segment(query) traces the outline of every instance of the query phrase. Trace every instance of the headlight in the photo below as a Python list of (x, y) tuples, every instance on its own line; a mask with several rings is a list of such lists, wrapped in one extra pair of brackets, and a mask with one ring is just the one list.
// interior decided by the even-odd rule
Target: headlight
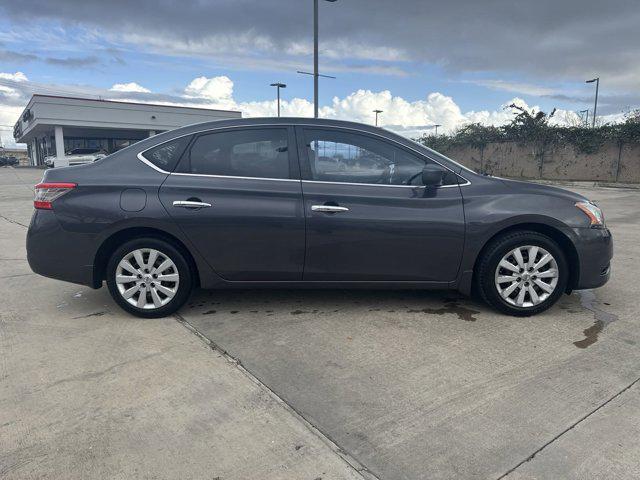
[(578, 208), (584, 213), (586, 214), (590, 221), (590, 225), (593, 227), (604, 227), (605, 223), (604, 218), (602, 211), (595, 203), (591, 202), (578, 202), (574, 205)]

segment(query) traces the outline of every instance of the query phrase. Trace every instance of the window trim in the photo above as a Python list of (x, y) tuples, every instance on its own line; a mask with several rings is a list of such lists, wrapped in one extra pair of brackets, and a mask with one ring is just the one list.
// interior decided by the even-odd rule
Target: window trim
[[(137, 154), (137, 158), (142, 162), (157, 171), (169, 175), (204, 176), (217, 177), (212, 175), (183, 173), (173, 173), (160, 169), (144, 158), (143, 154), (147, 151), (161, 145), (186, 136), (216, 132), (229, 129), (255, 127), (283, 127), (288, 128), (294, 131), (294, 140), (298, 135), (298, 128), (306, 127), (311, 128), (336, 129), (346, 131), (351, 131), (373, 136), (378, 137), (385, 141), (414, 152), (421, 157), (425, 157), (455, 174), (466, 182), (455, 185), (450, 185), (435, 187), (439, 188), (461, 187), (473, 184), (467, 178), (423, 152), (407, 146), (385, 136), (357, 128), (329, 125), (318, 125), (310, 123), (278, 124), (268, 123), (258, 123), (254, 124), (227, 126), (216, 128), (209, 128), (176, 136), (163, 142), (154, 145), (143, 150)], [(286, 181), (333, 183), (308, 180), (302, 180), (300, 174), (300, 179), (282, 179), (258, 177), (236, 177), (239, 178), (257, 180)], [(394, 187), (411, 188), (425, 188), (424, 186), (390, 185)], [(369, 184), (359, 183), (353, 185), (370, 186), (384, 186), (381, 184)], [(299, 148), (304, 142), (296, 142)], [(335, 182), (335, 183), (344, 185), (344, 182)], [(231, 178), (223, 176), (221, 178)], [(301, 173), (298, 168), (298, 173)]]
[(190, 146), (193, 140), (191, 139), (187, 142), (180, 154), (171, 172), (170, 171), (166, 171), (157, 166), (143, 155), (145, 153), (149, 151), (185, 137), (191, 136), (194, 134), (186, 134), (178, 136), (166, 141), (152, 146), (142, 151), (137, 154), (137, 158), (155, 170), (161, 173), (167, 174), (171, 174), (173, 170), (175, 170), (182, 159), (185, 152)]
[(290, 182), (300, 182), (300, 179), (286, 179), (282, 178), (262, 177), (254, 177), (236, 176), (224, 175), (204, 174), (200, 174), (177, 172), (172, 172), (168, 175), (182, 176), (201, 177), (205, 177), (225, 179), (232, 179), (255, 180), (277, 181)]

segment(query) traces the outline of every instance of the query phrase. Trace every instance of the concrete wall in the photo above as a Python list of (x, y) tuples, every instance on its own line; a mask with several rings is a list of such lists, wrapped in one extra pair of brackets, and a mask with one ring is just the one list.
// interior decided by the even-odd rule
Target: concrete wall
[(442, 153), (475, 170), (499, 176), (535, 179), (640, 183), (640, 144), (625, 144), (621, 146), (617, 142), (606, 143), (597, 152), (590, 154), (579, 152), (571, 145), (561, 145), (550, 147), (544, 150), (532, 144), (521, 144), (512, 142), (486, 144), (485, 148), (465, 147), (454, 147)]

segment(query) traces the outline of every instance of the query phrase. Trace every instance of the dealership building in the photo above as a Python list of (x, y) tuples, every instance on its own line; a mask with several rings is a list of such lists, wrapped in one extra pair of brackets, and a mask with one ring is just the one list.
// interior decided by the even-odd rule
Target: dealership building
[(55, 157), (55, 166), (64, 166), (68, 164), (64, 154), (77, 149), (96, 149), (109, 154), (150, 136), (186, 125), (207, 121), (240, 118), (242, 113), (235, 111), (219, 110), (138, 103), (34, 94), (15, 125), (13, 134), (16, 142), (26, 144), (30, 165), (43, 165), (45, 157)]

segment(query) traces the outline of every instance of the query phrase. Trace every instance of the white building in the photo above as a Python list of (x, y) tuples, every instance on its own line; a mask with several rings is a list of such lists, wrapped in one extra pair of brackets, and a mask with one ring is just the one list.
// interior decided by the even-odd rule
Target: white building
[(26, 144), (31, 165), (42, 165), (46, 156), (55, 156), (55, 166), (68, 165), (64, 154), (76, 149), (96, 149), (111, 153), (152, 135), (187, 125), (207, 121), (240, 118), (241, 112), (198, 108), (194, 108), (116, 101), (99, 100), (34, 94), (15, 125), (13, 134), (16, 142)]

